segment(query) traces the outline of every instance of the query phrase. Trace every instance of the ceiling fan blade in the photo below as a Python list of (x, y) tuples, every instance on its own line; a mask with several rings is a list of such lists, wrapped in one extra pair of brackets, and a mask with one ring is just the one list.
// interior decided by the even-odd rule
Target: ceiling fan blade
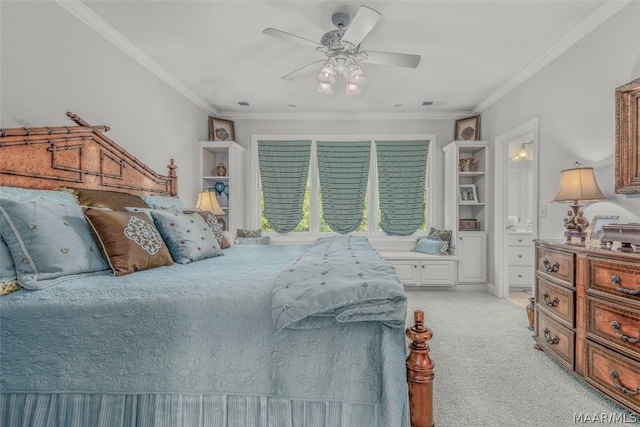
[(281, 77), (284, 80), (293, 80), (310, 74), (314, 72), (320, 72), (320, 65), (326, 63), (326, 60), (319, 60), (309, 64)]
[(367, 59), (361, 61), (364, 63), (376, 64), (383, 65), (416, 68), (419, 64), (421, 59), (420, 55), (397, 53), (370, 51), (366, 51)]
[(358, 46), (379, 21), (383, 17), (380, 13), (372, 9), (361, 5), (356, 14), (347, 28), (341, 40), (351, 42), (354, 46)]
[(300, 45), (311, 47), (315, 49), (322, 46), (322, 45), (318, 43), (295, 35), (273, 28), (266, 28), (263, 32), (263, 34), (267, 35), (284, 40), (290, 41)]

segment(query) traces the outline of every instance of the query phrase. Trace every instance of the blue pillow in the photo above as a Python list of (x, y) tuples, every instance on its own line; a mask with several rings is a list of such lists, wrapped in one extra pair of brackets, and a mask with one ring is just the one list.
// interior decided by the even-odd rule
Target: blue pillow
[(53, 202), (73, 205), (77, 205), (78, 203), (74, 195), (67, 191), (50, 190), (28, 189), (16, 187), (4, 186), (0, 186), (0, 198), (15, 200), (43, 202)]
[(4, 283), (16, 280), (17, 276), (14, 262), (11, 253), (7, 244), (0, 234), (0, 283)]
[(418, 240), (415, 249), (416, 253), (417, 252), (434, 255), (448, 255), (448, 241), (438, 240), (434, 240), (427, 237), (423, 237)]
[(174, 261), (181, 264), (185, 264), (208, 258), (224, 255), (217, 240), (204, 220), (199, 214), (195, 213), (189, 214), (175, 213), (159, 210), (152, 210), (151, 215), (157, 228), (165, 243)]
[(174, 206), (180, 212), (187, 208), (182, 200), (176, 197), (164, 196), (155, 196), (147, 195), (145, 196), (141, 196), (142, 200), (147, 204), (149, 208), (154, 209), (168, 209)]
[(0, 199), (0, 226), (1, 234), (9, 248), (16, 267), (18, 281), (25, 288), (33, 290), (41, 289), (80, 275), (103, 274), (110, 268), (103, 259), (84, 218), (81, 206), (49, 202), (37, 202)]
[[(0, 198), (15, 200), (32, 201), (48, 201), (74, 205), (78, 203), (75, 198), (71, 193), (65, 191), (49, 190), (28, 189), (8, 186), (0, 186)], [(14, 262), (9, 249), (4, 239), (0, 235), (0, 283), (4, 283), (16, 280), (17, 276)]]

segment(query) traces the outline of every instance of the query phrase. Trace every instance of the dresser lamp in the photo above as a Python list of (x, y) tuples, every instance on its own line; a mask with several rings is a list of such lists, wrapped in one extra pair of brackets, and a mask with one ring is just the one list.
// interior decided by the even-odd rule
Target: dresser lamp
[(226, 215), (225, 211), (221, 208), (217, 200), (215, 193), (207, 191), (204, 191), (199, 193), (197, 202), (195, 206), (203, 211), (211, 211), (217, 218), (217, 222), (224, 231), (226, 228), (226, 224), (222, 216)]
[(580, 237), (580, 242), (574, 244), (584, 246), (589, 223), (581, 208), (580, 202), (586, 202), (604, 200), (606, 199), (597, 185), (593, 171), (593, 168), (581, 167), (581, 163), (575, 162), (573, 169), (567, 169), (562, 171), (558, 190), (552, 202), (572, 202), (571, 209), (564, 220), (564, 224), (566, 231), (567, 243), (572, 245), (571, 237)]

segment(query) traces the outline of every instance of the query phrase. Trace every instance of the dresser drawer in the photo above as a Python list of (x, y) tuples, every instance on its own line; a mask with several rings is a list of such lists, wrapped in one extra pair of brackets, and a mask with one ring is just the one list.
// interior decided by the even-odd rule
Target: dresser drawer
[(509, 266), (509, 285), (522, 285), (531, 286), (533, 283), (533, 266)]
[(640, 363), (599, 345), (589, 340), (586, 340), (586, 369), (585, 376), (587, 381), (603, 391), (608, 395), (627, 406), (635, 412), (640, 412)]
[(587, 257), (588, 268), (587, 291), (592, 291), (599, 292), (621, 298), (625, 300), (640, 306), (640, 263), (607, 259), (594, 257)]
[(536, 289), (536, 302), (539, 308), (552, 316), (557, 317), (560, 321), (565, 322), (566, 326), (575, 327), (574, 298), (574, 291), (565, 287), (557, 285), (543, 278), (538, 278)]
[(533, 239), (532, 234), (522, 234), (517, 233), (513, 234), (509, 234), (508, 239), (508, 246), (528, 246), (533, 248)]
[(567, 286), (573, 287), (574, 271), (574, 261), (573, 254), (555, 249), (544, 247), (537, 247), (537, 265), (536, 267), (538, 271), (562, 282)]
[(511, 246), (508, 248), (509, 252), (509, 265), (522, 265), (533, 266), (534, 262), (534, 252), (532, 247), (520, 246)]
[(605, 345), (611, 347), (632, 357), (640, 360), (640, 311), (628, 308), (615, 304), (587, 297), (588, 311), (588, 319), (587, 330), (588, 338), (600, 341)]
[(536, 319), (535, 323), (536, 333), (536, 340), (543, 350), (568, 369), (574, 370), (574, 358), (575, 332), (555, 321), (540, 310), (536, 310)]

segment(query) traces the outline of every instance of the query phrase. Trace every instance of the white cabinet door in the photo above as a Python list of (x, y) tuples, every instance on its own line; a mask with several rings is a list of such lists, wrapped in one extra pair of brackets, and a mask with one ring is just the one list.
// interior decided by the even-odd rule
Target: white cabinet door
[(458, 265), (458, 278), (457, 282), (462, 283), (479, 283), (486, 282), (486, 233), (462, 232), (458, 232), (457, 249), (459, 258)]
[(419, 284), (419, 270), (418, 268), (419, 262), (415, 261), (402, 261), (394, 260), (389, 262), (395, 269), (403, 285), (414, 286)]

